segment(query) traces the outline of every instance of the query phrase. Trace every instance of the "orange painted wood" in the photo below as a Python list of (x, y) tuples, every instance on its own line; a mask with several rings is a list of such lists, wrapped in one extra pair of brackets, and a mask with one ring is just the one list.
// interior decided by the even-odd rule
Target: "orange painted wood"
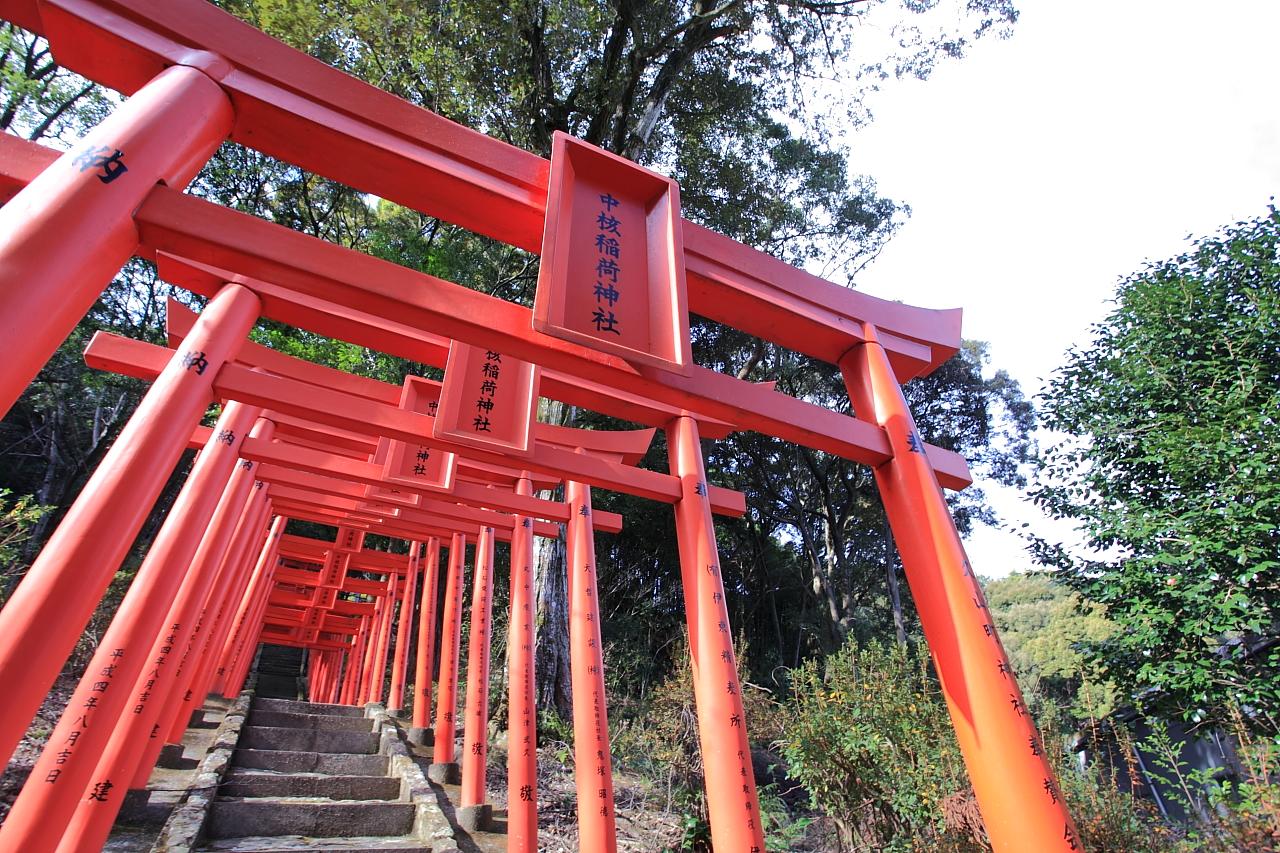
[[(451, 122), (346, 75), (197, 0), (51, 0), (42, 3), (42, 27), (63, 64), (93, 79), (129, 94), (169, 64), (191, 60), (191, 45), (220, 57), (234, 72), (213, 70), (236, 106), (232, 138), (306, 169), (534, 252), (540, 248), (549, 173), (548, 161)], [(684, 222), (686, 266), (690, 283), (690, 311), (833, 363), (859, 338), (858, 319), (872, 322), (896, 336), (929, 345), (929, 360), (916, 370), (939, 366), (959, 345), (959, 312), (921, 310), (836, 286), (726, 238), (701, 241), (694, 225)], [(725, 269), (752, 272), (756, 288), (715, 275)], [(125, 18), (128, 28), (104, 17), (106, 8)], [(109, 25), (121, 33), (104, 32)]]
[(415, 598), (419, 568), (421, 543), (415, 541), (410, 543), (409, 566), (405, 581), (402, 587), (397, 623), (396, 646), (388, 695), (387, 705), (388, 711), (398, 711), (404, 707), (404, 691), (407, 673), (410, 626), (415, 622), (414, 617)]
[[(135, 708), (147, 711), (150, 687), (135, 693), (134, 686), (148, 680), (143, 674), (153, 672), (159, 701), (164, 701), (191, 627), (189, 623), (165, 624), (170, 602), (179, 590), (235, 458), (235, 444), (214, 440), (221, 448), (207, 448), (208, 463), (193, 472), (120, 605), (33, 770), (42, 784), (24, 786), (0, 832), (0, 849), (27, 850), (54, 849), (71, 828), (73, 816), (90, 791), (100, 795), (97, 824), (108, 830), (118, 810), (143, 745), (136, 738), (150, 735), (151, 726), (140, 732), (135, 727), (122, 731), (122, 723), (131, 719)], [(257, 411), (249, 407), (229, 410), (219, 424), (221, 430), (246, 430)], [(94, 847), (91, 829), (81, 823), (67, 839), (70, 844)], [(241, 490), (229, 510), (233, 521), (241, 516), (247, 490)], [(105, 754), (111, 763), (106, 776), (96, 775)], [(153, 657), (154, 650), (168, 647), (168, 653)]]
[(533, 322), (535, 330), (619, 356), (629, 363), (687, 374), (692, 363), (678, 186), (673, 180), (557, 130), (553, 135), (549, 183)]
[(435, 650), (435, 638), (437, 605), (439, 596), (439, 539), (432, 537), (427, 540), (426, 552), (422, 562), (422, 592), (418, 628), (417, 654), (415, 664), (414, 694), (412, 727), (425, 730), (430, 725), (432, 698), (432, 673)]
[[(366, 399), (257, 373), (235, 364), (227, 375), (219, 374), (222, 392), (233, 399), (270, 399), (274, 410), (286, 409), (302, 419), (348, 431), (373, 429), (408, 442), (430, 429), (432, 418)], [(563, 442), (573, 441), (574, 434), (592, 431), (548, 430), (550, 442), (537, 448), (534, 456), (521, 462), (545, 471), (555, 478), (577, 476), (584, 481), (666, 502), (674, 501), (678, 488), (670, 476), (635, 468), (599, 455), (571, 453)], [(165, 349), (99, 332), (86, 350), (86, 362), (95, 367), (143, 377)], [(607, 455), (620, 454), (624, 460), (637, 458), (638, 437), (647, 440), (646, 432), (622, 439), (587, 439)], [(742, 493), (714, 486), (710, 490), (714, 509), (724, 515), (740, 515), (746, 511)], [(364, 472), (357, 479), (374, 486), (385, 482), (374, 464), (344, 459), (337, 464), (349, 472)], [(505, 469), (504, 456), (458, 447), (460, 452)], [(503, 509), (540, 514), (516, 496), (503, 496)], [(298, 461), (292, 465), (316, 473), (331, 473), (334, 468), (303, 467), (301, 461), (310, 458), (297, 447), (291, 454)], [(456, 499), (468, 498), (482, 493), (458, 483), (451, 494)], [(600, 529), (607, 529), (609, 523), (601, 519)], [(456, 447), (439, 441), (444, 447)]]
[[(508, 691), (508, 728), (507, 751), (508, 789), (507, 825), (508, 849), (509, 853), (534, 853), (538, 850), (537, 789), (537, 710), (534, 696), (535, 688), (535, 606), (533, 596), (533, 531), (530, 519), (517, 517), (512, 540), (509, 572)], [(516, 490), (523, 494), (532, 494), (532, 481), (522, 478)]]
[(7, 285), (0, 289), (0, 339), (5, 341), (5, 363), (0, 375), (0, 418), (4, 415), (136, 249), (140, 240), (131, 214), (159, 180), (180, 189), (197, 174), (231, 129), (232, 113), (228, 99), (216, 83), (194, 68), (170, 68), (157, 76), (39, 174), (0, 209), (0, 264)]
[(691, 418), (677, 418), (667, 432), (671, 471), (681, 479), (682, 498), (674, 507), (699, 735), (713, 847), (720, 850), (765, 849), (741, 692), (712, 517), (706, 495), (706, 478), (696, 423)]
[(461, 534), (453, 534), (450, 541), (443, 607), (443, 618), (440, 639), (440, 664), (437, 693), (435, 735), (433, 750), (433, 764), (455, 763), (456, 698), (461, 625), (463, 582), (463, 565), (467, 538)]
[(581, 849), (613, 853), (617, 850), (616, 819), (598, 598), (590, 487), (571, 481), (566, 486), (566, 499), (574, 509), (566, 535), (569, 611), (570, 661), (573, 688), (572, 696), (578, 828)]
[[(5, 700), (0, 706), (0, 755), (7, 758), (25, 731), (156, 500), (211, 397), (212, 374), (243, 337), (256, 317), (257, 301), (247, 290), (231, 287), (208, 307), (198, 330), (157, 379), (0, 613), (0, 682), (7, 684)], [(164, 559), (168, 548), (195, 548), (198, 540), (186, 530), (171, 543), (152, 543), (156, 561)], [(192, 501), (212, 512), (218, 493), (188, 494), (185, 512), (194, 512)], [(207, 368), (200, 373), (184, 364), (195, 353), (203, 353)], [(61, 731), (61, 744), (74, 728), (75, 715)], [(224, 482), (230, 461), (218, 462)], [(100, 696), (80, 695), (78, 704)], [(59, 766), (46, 767), (42, 779)], [(144, 653), (134, 647), (135, 660)], [(111, 664), (98, 661), (99, 670)]]
[(867, 328), (867, 343), (852, 350), (841, 366), (854, 408), (884, 425), (896, 452), (891, 462), (875, 470), (875, 476), (966, 765), (992, 846), (997, 850), (1067, 851), (1080, 849), (1079, 838), (1018, 687), (986, 603), (927, 457), (920, 452), (916, 426), (882, 347), (875, 343), (875, 328)]
[(536, 365), (456, 341), (451, 344), (444, 382), (439, 393), (439, 411), (434, 418), (433, 434), (438, 438), (490, 451), (497, 450), (516, 457), (527, 457), (531, 452), (538, 399), (539, 371)]
[(488, 709), (494, 562), (494, 545), (493, 528), (481, 528), (477, 541), (468, 637), (468, 658), (460, 801), (462, 807), (481, 805), (487, 801), (486, 778), (488, 736)]

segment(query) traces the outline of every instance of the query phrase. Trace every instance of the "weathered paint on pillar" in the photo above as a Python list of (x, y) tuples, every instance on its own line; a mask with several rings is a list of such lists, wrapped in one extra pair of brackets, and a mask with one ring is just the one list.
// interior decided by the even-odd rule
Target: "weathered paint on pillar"
[(463, 580), (463, 565), (465, 556), (466, 536), (455, 532), (452, 537), (449, 550), (440, 645), (441, 649), (438, 686), (433, 764), (450, 764), (456, 762), (454, 740), (456, 725), (455, 713), (461, 627)]
[(494, 528), (481, 527), (476, 549), (475, 567), (468, 648), (467, 693), (465, 715), (460, 803), (462, 807), (483, 805), (486, 801), (485, 778), (487, 755), (489, 679), (494, 559)]
[[(259, 302), (251, 292), (237, 285), (226, 285), (201, 314), (194, 330), (154, 383), (0, 614), (0, 683), (5, 685), (5, 701), (0, 703), (0, 758), (7, 762), (66, 660), (160, 493), (212, 397), (212, 380), (226, 359), (236, 352), (257, 316)], [(201, 486), (201, 496), (211, 513), (224, 478), (215, 487)], [(239, 441), (243, 428), (229, 440)], [(197, 533), (188, 544), (194, 551)]]
[[(193, 470), (86, 669), (22, 791), (0, 831), (0, 849), (41, 851), (55, 849), (82, 797), (87, 795), (117, 804), (129, 782), (129, 775), (93, 780), (93, 774), (121, 718), (139, 698), (131, 690), (148, 666), (171, 673), (179, 653), (172, 645), (162, 664), (149, 656), (172, 602), (215, 506), (255, 409), (229, 406), (201, 458), (202, 465)], [(229, 442), (217, 440), (225, 429)]]
[(840, 362), (855, 413), (884, 427), (894, 456), (874, 472), (903, 565), (993, 849), (999, 851), (1064, 851), (1081, 849), (1080, 841), (998, 637), (987, 604), (973, 572), (909, 410), (873, 325), (865, 326), (866, 342), (853, 348)]
[(761, 853), (765, 848), (741, 694), (707, 488), (697, 425), (692, 418), (685, 416), (674, 419), (667, 429), (671, 472), (681, 480), (682, 497), (675, 505), (676, 523), (700, 743), (713, 847), (719, 850)]
[(566, 484), (566, 501), (571, 510), (567, 533), (567, 570), (568, 574), (570, 663), (573, 689), (572, 695), (579, 838), (580, 848), (612, 853), (617, 850), (615, 806), (602, 653), (590, 486), (569, 480)]
[[(532, 599), (532, 559), (534, 554), (532, 518), (515, 516), (511, 545), (509, 634), (508, 639), (509, 670), (508, 739), (508, 801), (507, 832), (509, 853), (536, 853), (538, 848), (537, 793), (537, 760), (534, 652), (534, 631), (535, 617)], [(517, 481), (516, 494), (532, 495), (532, 481), (526, 474)]]
[(412, 542), (400, 606), (396, 637), (396, 646), (387, 708), (392, 711), (400, 711), (404, 705), (404, 690), (407, 672), (410, 629), (414, 622), (414, 609), (420, 558), (422, 547), (420, 542)]
[(198, 69), (174, 66), (159, 74), (41, 173), (0, 209), (0, 340), (5, 341), (5, 359), (0, 371), (0, 418), (4, 415), (137, 248), (139, 239), (132, 215), (159, 180), (180, 190), (197, 174), (232, 129), (233, 110), (221, 87)]
[(432, 691), (432, 666), (435, 649), (435, 631), (438, 593), (439, 565), (439, 540), (433, 537), (427, 543), (425, 556), (421, 562), (422, 590), (418, 628), (418, 641), (415, 670), (415, 691), (412, 724), (414, 728), (427, 729), (431, 717)]

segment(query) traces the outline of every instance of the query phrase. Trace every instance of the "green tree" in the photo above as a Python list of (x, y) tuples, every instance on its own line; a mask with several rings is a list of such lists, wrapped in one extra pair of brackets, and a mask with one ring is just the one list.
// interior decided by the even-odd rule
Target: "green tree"
[[(1044, 572), (1027, 572), (985, 582), (983, 586), (988, 604), (1020, 685), (1034, 706), (1050, 699), (1054, 707), (1066, 710), (1076, 722), (1101, 718), (1115, 709), (1114, 688), (1109, 682), (1096, 679), (1087, 670), (1080, 644), (1105, 641), (1115, 635), (1116, 625), (1107, 618), (1102, 604), (1081, 601), (1080, 596)], [(1043, 709), (1035, 708), (1038, 716), (1043, 716)]]
[(1121, 630), (1089, 647), (1090, 657), (1125, 694), (1142, 697), (1144, 706), (1189, 720), (1219, 720), (1238, 705), (1257, 729), (1273, 734), (1280, 731), (1280, 645), (1273, 643), (1280, 623), (1280, 314), (1280, 213), (1272, 206), (1265, 215), (1230, 227), (1170, 261), (1152, 264), (1120, 284), (1112, 313), (1096, 326), (1092, 342), (1072, 352), (1043, 397), (1044, 425), (1067, 436), (1045, 453), (1035, 499), (1052, 516), (1074, 521), (1087, 538), (1086, 556), (1041, 540), (1036, 554), (1087, 601), (1103, 604)]

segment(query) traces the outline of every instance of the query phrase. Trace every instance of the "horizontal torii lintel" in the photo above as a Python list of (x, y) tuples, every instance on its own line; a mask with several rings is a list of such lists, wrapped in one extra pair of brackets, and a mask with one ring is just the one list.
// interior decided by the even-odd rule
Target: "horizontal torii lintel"
[[(460, 125), (352, 77), (278, 41), (202, 0), (43, 0), (38, 15), (21, 3), (13, 12), (47, 37), (62, 65), (129, 95), (170, 64), (199, 64), (224, 87), (236, 108), (232, 139), (303, 168), (535, 253), (540, 251), (550, 166), (545, 159)], [(936, 368), (959, 348), (959, 312), (913, 308), (839, 287), (687, 221), (683, 223), (691, 311), (833, 363), (860, 339), (860, 322), (871, 322), (912, 347), (891, 353), (902, 379)], [(744, 285), (725, 270), (760, 276)]]
[[(395, 266), (182, 194), (158, 185), (139, 210), (137, 220), (144, 247), (154, 258), (157, 249), (241, 270), (256, 277), (278, 278), (301, 288), (301, 293), (282, 287), (277, 294), (260, 293), (272, 318), (317, 332), (313, 321), (334, 319), (324, 311), (325, 300), (300, 301), (335, 265), (372, 263), (394, 279), (405, 280), (404, 287), (440, 307), (461, 298), (475, 322), (452, 321), (444, 310), (418, 305), (426, 314), (422, 325), (547, 366), (553, 360), (568, 373), (612, 386), (639, 389), (644, 396), (684, 406), (700, 417), (716, 417), (746, 428), (876, 467), (888, 459), (888, 441), (881, 428), (749, 383), (739, 382), (703, 368), (694, 369), (694, 376), (650, 378), (615, 359), (530, 332), (527, 309)], [(51, 150), (43, 161), (25, 150), (35, 144), (0, 134), (0, 185), (25, 184), (57, 155)], [(962, 489), (972, 481), (966, 463), (958, 454), (928, 445), (926, 451), (943, 487)], [(501, 313), (509, 309), (525, 313), (490, 330), (482, 320), (486, 308)], [(346, 287), (362, 292), (363, 268), (329, 291), (342, 303)], [(403, 322), (407, 311), (393, 298), (379, 303), (388, 321)], [(383, 351), (411, 359), (413, 349), (367, 343)], [(293, 262), (307, 262), (308, 254), (317, 255), (315, 270), (296, 269)], [(644, 422), (633, 413), (605, 412)], [(892, 326), (884, 343), (893, 347)]]

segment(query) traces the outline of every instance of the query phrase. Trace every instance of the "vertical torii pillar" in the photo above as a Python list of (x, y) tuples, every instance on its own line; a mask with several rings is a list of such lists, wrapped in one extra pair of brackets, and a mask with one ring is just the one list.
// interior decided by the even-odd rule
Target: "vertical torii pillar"
[(348, 657), (348, 668), (340, 703), (350, 705), (359, 705), (359, 694), (362, 681), (363, 662), (367, 652), (367, 647), (369, 630), (373, 620), (373, 615), (366, 614), (360, 616), (360, 624)]
[(456, 728), (456, 717), (455, 713), (461, 625), (463, 581), (463, 566), (466, 544), (465, 534), (453, 533), (450, 545), (440, 642), (440, 665), (438, 681), (433, 756), (433, 762), (428, 769), (429, 778), (438, 784), (456, 784), (460, 782), (459, 768), (456, 761), (454, 740)]
[[(377, 597), (367, 633), (365, 650), (363, 658), (361, 681), (357, 703), (361, 705), (370, 704), (377, 662), (383, 622), (388, 604), (388, 595), (385, 590), (382, 595)], [(388, 577), (386, 581), (389, 587), (392, 577)]]
[(226, 643), (220, 648), (209, 647), (208, 653), (217, 655), (218, 666), (215, 672), (214, 690), (221, 695), (232, 697), (238, 695), (239, 689), (231, 684), (241, 654), (247, 642), (247, 635), (256, 631), (256, 627), (253, 623), (253, 614), (258, 608), (260, 598), (264, 603), (272, 585), (281, 537), (289, 520), (281, 514), (274, 519), (266, 542), (255, 566), (245, 594), (236, 604), (237, 608), (233, 616), (232, 631)]
[[(176, 633), (190, 625), (163, 630), (170, 605), (189, 568), (190, 561), (222, 491), (223, 476), (243, 440), (243, 426), (236, 420), (257, 414), (252, 407), (229, 407), (206, 450), (173, 508), (92, 658), (0, 832), (0, 848), (27, 851), (55, 849), (85, 793), (117, 810), (133, 770), (121, 770), (122, 776), (93, 779), (93, 775), (124, 715), (141, 697), (132, 690), (149, 667), (171, 678), (179, 654)], [(169, 649), (158, 658), (151, 656), (155, 644)], [(174, 643), (155, 642), (173, 635)], [(229, 441), (219, 441), (224, 429)]]
[[(128, 707), (122, 710), (113, 728), (106, 748), (63, 836), (63, 845), (79, 849), (96, 849), (104, 845), (128, 787), (143, 787), (158, 752), (170, 708), (181, 708), (191, 672), (200, 666), (203, 642), (212, 627), (207, 599), (228, 579), (225, 560), (200, 561), (198, 557), (186, 574), (152, 644), (147, 660), (154, 669), (142, 673), (134, 684)], [(246, 469), (241, 460), (219, 502), (219, 511), (226, 502), (232, 505), (240, 519), (256, 514), (252, 494), (254, 468)], [(260, 417), (250, 436), (269, 439), (274, 425)], [(87, 797), (87, 793), (111, 785), (101, 797)], [(218, 523), (218, 511), (209, 527)], [(188, 718), (182, 718), (184, 729)]]
[[(267, 537), (271, 506), (268, 487), (259, 481), (254, 484), (250, 499), (251, 511), (245, 513), (233, 537), (233, 545), (227, 556), (228, 566), (224, 574), (230, 581), (220, 592), (219, 598), (208, 611), (211, 620), (208, 638), (209, 647), (215, 649), (224, 647), (232, 627), (234, 608), (245, 592), (255, 561)], [(179, 744), (193, 712), (199, 709), (211, 690), (219, 660), (216, 654), (203, 656), (193, 674), (188, 688), (180, 698), (181, 706), (170, 711), (174, 715), (168, 734), (168, 743)], [(255, 464), (250, 473), (257, 473)]]
[(489, 679), (494, 557), (494, 532), (492, 527), (481, 527), (476, 549), (475, 567), (468, 648), (467, 692), (466, 698), (460, 803), (457, 812), (458, 824), (468, 831), (485, 830), (491, 815), (491, 807), (487, 802), (485, 782), (487, 757)]
[[(204, 612), (205, 600), (222, 577), (219, 571), (236, 525), (248, 508), (253, 478), (240, 461), (223, 491), (194, 556), (188, 560), (190, 567), (148, 658), (150, 662), (171, 661), (176, 665), (160, 665), (144, 671), (132, 688), (134, 704), (123, 725), (112, 734), (113, 747), (123, 748), (127, 737), (138, 738), (138, 753), (128, 758), (121, 757), (116, 768), (111, 767), (109, 749), (96, 775), (102, 778), (136, 779), (131, 788), (142, 788), (161, 748), (168, 725), (157, 725), (166, 718), (167, 704), (181, 700), (192, 671), (199, 666), (199, 654), (192, 648), (211, 628), (209, 614)], [(251, 435), (269, 434), (269, 422), (259, 419)], [(104, 805), (120, 799), (113, 796), (97, 802)], [(233, 402), (227, 408), (241, 405)]]
[(425, 745), (433, 736), (430, 726), (432, 699), (432, 667), (435, 649), (435, 632), (438, 592), (439, 568), (439, 539), (432, 537), (427, 542), (426, 555), (421, 562), (422, 592), (418, 628), (417, 652), (415, 666), (415, 689), (412, 724), (409, 733), (409, 740), (418, 745)]
[(411, 542), (397, 628), (396, 643), (388, 701), (388, 712), (399, 713), (404, 706), (404, 692), (407, 670), (410, 629), (413, 622), (414, 603), (421, 550), (421, 542)]
[(865, 341), (843, 357), (839, 363), (856, 413), (884, 427), (893, 456), (873, 471), (901, 558), (993, 850), (1079, 851), (1079, 838), (1009, 665), (986, 604), (892, 368), (872, 324), (865, 324)]
[(681, 480), (682, 496), (675, 506), (676, 523), (700, 743), (713, 847), (718, 850), (763, 853), (765, 847), (732, 638), (727, 611), (697, 425), (690, 416), (674, 418), (667, 430), (671, 472)]
[[(0, 704), (0, 758), (6, 762), (27, 728), (145, 520), (213, 396), (211, 383), (220, 368), (239, 348), (260, 310), (256, 295), (235, 284), (225, 286), (200, 315), (196, 327), (153, 384), (0, 614), (0, 684), (6, 685), (5, 701)], [(211, 512), (216, 496), (219, 485), (200, 487)]]
[(230, 101), (216, 82), (196, 67), (173, 66), (159, 74), (41, 173), (0, 210), (0, 340), (6, 341), (6, 360), (0, 372), (0, 418), (5, 414), (138, 246), (139, 239), (132, 215), (159, 181), (179, 189), (192, 180), (230, 132), (234, 116)]
[(384, 687), (386, 683), (388, 654), (397, 593), (400, 585), (399, 576), (394, 572), (389, 572), (387, 580), (387, 589), (384, 595), (382, 617), (378, 635), (368, 692), (364, 701), (367, 704), (375, 703), (384, 705)]
[(598, 600), (590, 486), (569, 480), (566, 484), (566, 501), (570, 509), (567, 537), (567, 567), (573, 720), (579, 837), (581, 849), (613, 853), (617, 850), (616, 821)]
[[(507, 832), (509, 853), (537, 853), (537, 760), (534, 655), (534, 617), (532, 595), (533, 528), (531, 518), (517, 515), (514, 519), (510, 563), (510, 600), (508, 647), (509, 674), (508, 731), (508, 791)], [(523, 472), (516, 486), (516, 494), (532, 496), (532, 482), (527, 472)]]
[(274, 579), (281, 537), (289, 520), (283, 515), (275, 517), (267, 542), (250, 578), (248, 590), (238, 603), (231, 635), (220, 649), (211, 645), (211, 649), (218, 657), (217, 677), (214, 687), (222, 696), (234, 698), (240, 693), (253, 657), (253, 648), (261, 628), (261, 620)]

